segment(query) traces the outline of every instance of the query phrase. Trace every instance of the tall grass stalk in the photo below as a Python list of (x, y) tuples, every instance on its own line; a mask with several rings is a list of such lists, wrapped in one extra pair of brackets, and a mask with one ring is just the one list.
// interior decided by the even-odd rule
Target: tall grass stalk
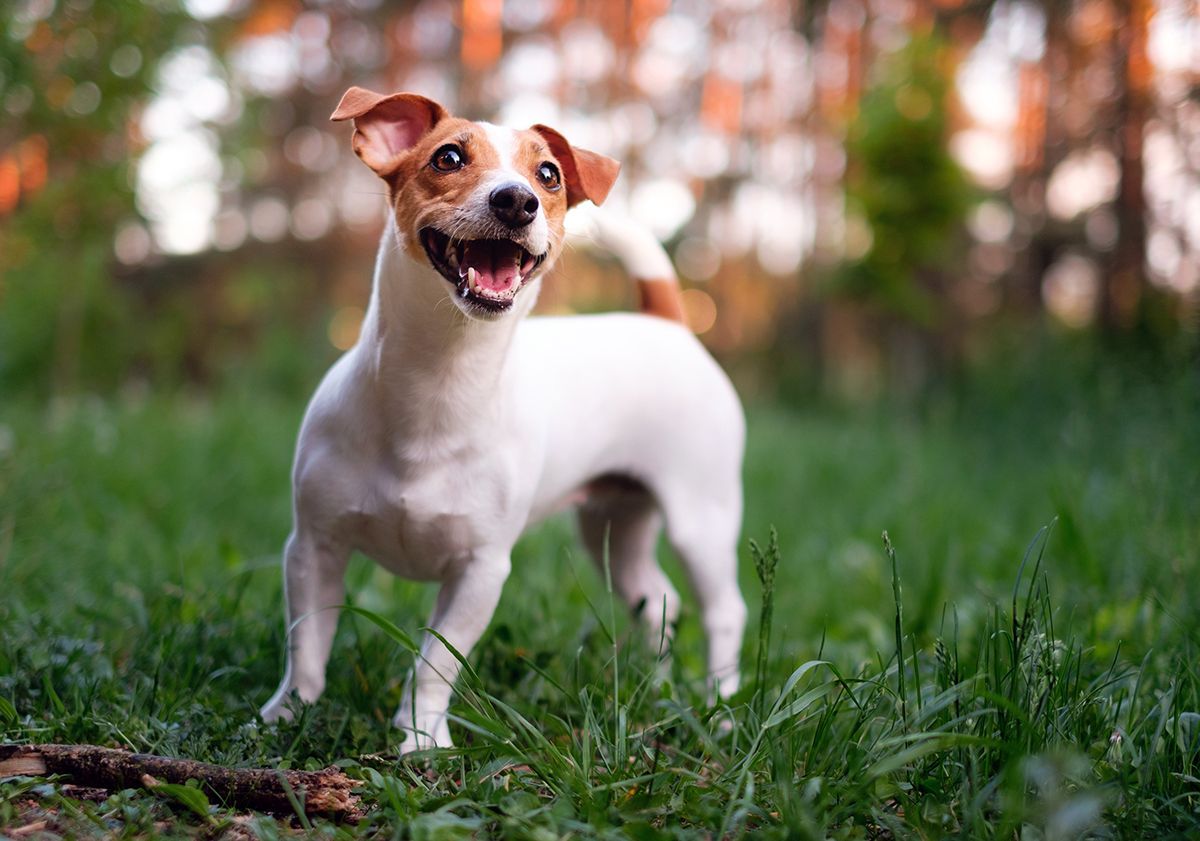
[(748, 540), (755, 566), (755, 570), (761, 585), (761, 608), (760, 612), (754, 686), (756, 695), (755, 700), (756, 710), (761, 718), (765, 700), (767, 667), (768, 663), (774, 608), (776, 572), (780, 559), (780, 551), (777, 531), (773, 525), (770, 530), (768, 545), (765, 550), (753, 539)]
[(908, 724), (905, 657), (903, 642), (903, 605), (897, 556), (886, 530), (881, 534), (885, 552), (890, 561), (892, 590), (894, 599), (894, 630), (895, 652), (898, 682), (898, 693), (901, 709), (902, 726), (907, 728)]

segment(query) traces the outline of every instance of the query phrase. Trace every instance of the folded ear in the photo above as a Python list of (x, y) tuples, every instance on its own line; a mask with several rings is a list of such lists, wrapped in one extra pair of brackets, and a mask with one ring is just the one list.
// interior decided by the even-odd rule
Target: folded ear
[(353, 148), (357, 155), (380, 176), (388, 175), (394, 167), (397, 158), (411, 147), (448, 113), (441, 105), (427, 98), (412, 93), (381, 94), (358, 87), (351, 87), (343, 96), (337, 108), (330, 117), (331, 121), (354, 120)]
[(586, 199), (599, 206), (608, 195), (618, 175), (621, 164), (615, 160), (591, 151), (574, 147), (557, 131), (547, 126), (539, 124), (532, 127), (547, 143), (561, 166), (567, 189), (568, 208)]

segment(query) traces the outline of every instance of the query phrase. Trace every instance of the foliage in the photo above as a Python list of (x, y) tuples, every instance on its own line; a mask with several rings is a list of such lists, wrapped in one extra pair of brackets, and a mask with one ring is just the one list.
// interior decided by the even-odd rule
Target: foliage
[[(421, 84), (472, 116), (508, 111), (504, 103), (545, 100), (528, 96), (529, 57), (558, 64), (534, 80), (564, 82), (545, 86), (564, 118), (599, 128), (625, 160), (624, 185), (646, 181), (702, 196), (691, 220), (675, 236), (681, 268), (699, 278), (724, 265), (691, 299), (704, 308), (709, 293), (721, 310), (714, 328), (706, 334), (768, 387), (792, 388), (791, 378), (819, 380), (832, 391), (871, 393), (885, 379), (915, 389), (931, 370), (951, 369), (994, 324), (1041, 318), (1043, 274), (1063, 253), (1084, 254), (1101, 279), (1100, 300), (1116, 299), (1115, 275), (1138, 294), (1137, 312), (1117, 320), (1143, 344), (1194, 338), (1194, 296), (1186, 294), (1191, 241), (1158, 207), (1178, 205), (1165, 191), (1146, 208), (1137, 189), (1070, 220), (1044, 227), (1030, 197), (1040, 195), (1064, 158), (1084, 149), (1119, 148), (1116, 138), (1144, 134), (1142, 110), (1122, 107), (1130, 74), (1154, 71), (1151, 64), (1122, 57), (1140, 54), (1146, 24), (1129, 30), (1129, 49), (1103, 49), (1110, 28), (1141, 19), (1128, 9), (1083, 28), (1064, 23), (1087, 3), (1052, 3), (1044, 33), (1005, 4), (808, 4), (789, 16), (783, 5), (769, 11), (704, 7), (615, 12), (602, 5), (539, 3), (531, 13), (503, 4), (458, 11), (458, 2), (95, 3), (95, 0), (14, 0), (0, 17), (0, 392), (47, 394), (109, 393), (130, 385), (221, 385), (238, 368), (264, 369), (272, 382), (298, 383), (312, 354), (286, 345), (286, 335), (310, 338), (337, 305), (345, 326), (366, 297), (372, 242), (362, 207), (379, 205), (378, 187), (353, 184), (347, 126), (325, 123), (337, 96), (350, 84)], [(1007, 198), (1014, 234), (1007, 242), (982, 243), (970, 265), (964, 260), (958, 230), (972, 193), (946, 149), (947, 130), (971, 125), (970, 115), (949, 105), (957, 59), (999, 34), (1012, 58), (1024, 51), (1018, 41), (1049, 44), (1039, 67), (1024, 67), (1046, 76), (1048, 105), (1025, 83), (1015, 92), (1025, 156), (1045, 162), (1043, 173), (1022, 169)], [(134, 194), (141, 159), (152, 143), (166, 146), (181, 131), (193, 144), (158, 158), (167, 168), (202, 145), (210, 154), (193, 222), (227, 234), (193, 255), (159, 253), (143, 223), (153, 230), (165, 187)], [(821, 270), (839, 240), (847, 239), (845, 260), (831, 271), (835, 296), (858, 303), (815, 302), (809, 285), (765, 276), (788, 271), (796, 257), (802, 278)], [(1186, 86), (1159, 84), (1156, 138), (1184, 135)], [(1155, 249), (1159, 286), (1139, 277), (1146, 226), (1165, 244), (1174, 238), (1184, 258), (1171, 279), (1172, 246)], [(779, 46), (773, 70), (753, 60), (732, 76), (723, 55), (760, 55), (769, 39)], [(1102, 223), (1149, 213), (1145, 226), (1118, 225), (1120, 259), (1109, 259)], [(584, 63), (570, 58), (584, 32), (605, 46)], [(272, 234), (255, 225), (256, 209), (270, 209)], [(196, 104), (228, 97), (219, 117)], [(844, 147), (847, 166), (839, 184), (837, 147)], [(865, 8), (872, 22), (850, 33)], [(1054, 90), (1086, 91), (1081, 98), (1053, 95)], [(1064, 119), (1065, 107), (1095, 119)]]
[[(0, 105), (7, 113), (0, 131), (0, 153), (10, 150), (19, 170), (20, 202), (0, 226), (0, 391), (41, 395), (86, 392), (110, 393), (131, 383), (166, 387), (260, 377), (264, 384), (286, 388), (311, 375), (332, 353), (322, 336), (319, 354), (297, 353), (297, 335), (307, 340), (324, 308), (311, 305), (324, 265), (297, 246), (284, 259), (247, 250), (233, 258), (213, 253), (187, 258), (152, 255), (143, 267), (121, 266), (114, 256), (114, 241), (124, 226), (144, 219), (135, 194), (139, 161), (148, 141), (143, 117), (162, 81), (163, 63), (200, 48), (222, 67), (230, 21), (200, 26), (176, 0), (141, 3), (98, 3), (70, 0), (63, 3), (26, 2), (0, 21)], [(227, 177), (264, 143), (257, 119), (262, 105), (249, 91), (232, 91), (230, 97), (245, 119), (231, 128), (207, 119), (203, 128), (224, 144)]]
[[(386, 756), (399, 739), (388, 725), (409, 659), (401, 640), (416, 633), (431, 602), (429, 589), (394, 579), (361, 559), (354, 561), (325, 698), (288, 725), (262, 726), (253, 713), (277, 681), (283, 645), (277, 555), (288, 526), (287, 467), (300, 406), (237, 392), (209, 401), (86, 401), (47, 409), (7, 402), (0, 411), (0, 562), (6, 586), (0, 601), (0, 720), (10, 739), (106, 743), (223, 763), (317, 768), (336, 761), (360, 779), (372, 813), (356, 828), (314, 823), (313, 833), (345, 837), (740, 837), (1082, 837), (1183, 837), (1200, 829), (1196, 606), (1200, 601), (1196, 422), (1200, 407), (1192, 379), (1137, 370), (1109, 359), (1061, 369), (1063, 348), (1014, 369), (1016, 359), (914, 409), (845, 414), (828, 408), (795, 414), (760, 407), (751, 413), (746, 535), (758, 538), (775, 621), (756, 638), (774, 640), (757, 679), (727, 706), (707, 707), (695, 613), (685, 612), (668, 680), (659, 684), (652, 660), (580, 554), (569, 523), (552, 521), (518, 545), (512, 582), (453, 707), (459, 749), (400, 762)], [(149, 792), (127, 790), (97, 804), (68, 800), (31, 780), (0, 784), (0, 825), (18, 826), (30, 817), (29, 798), (55, 810), (50, 829), (75, 836), (163, 832), (211, 838), (212, 827), (289, 835), (289, 825), (216, 808), (202, 817)], [(755, 602), (755, 571), (747, 553), (742, 585)], [(749, 677), (758, 652), (752, 640), (743, 658)], [(896, 549), (890, 560), (879, 538), (886, 526)]]
[(18, 212), (0, 227), (0, 387), (44, 389), (53, 378), (64, 388), (111, 386), (126, 372), (141, 320), (132, 291), (110, 277), (112, 241), (118, 223), (135, 216), (133, 161), (140, 142), (135, 120), (154, 85), (159, 60), (186, 37), (197, 35), (177, 2), (98, 3), (70, 0), (61, 4), (21, 2), (0, 18), (0, 104), (6, 112), (0, 135), (0, 150), (14, 150), (22, 191)]
[(858, 238), (868, 241), (860, 256), (852, 256), (836, 270), (835, 290), (866, 301), (925, 326), (935, 326), (943, 313), (936, 289), (929, 288), (928, 272), (947, 265), (972, 197), (972, 190), (947, 148), (949, 76), (947, 69), (950, 51), (935, 35), (917, 36), (883, 64), (878, 77), (860, 100), (858, 112), (847, 132), (846, 202), (851, 244)]

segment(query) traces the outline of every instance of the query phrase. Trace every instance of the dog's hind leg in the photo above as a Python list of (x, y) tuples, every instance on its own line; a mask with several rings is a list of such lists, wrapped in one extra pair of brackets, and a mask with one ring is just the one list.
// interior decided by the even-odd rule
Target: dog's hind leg
[(278, 690), (259, 712), (266, 722), (292, 716), (286, 704), (293, 693), (304, 703), (315, 701), (322, 694), (325, 684), (325, 673), (339, 616), (338, 608), (344, 601), (344, 577), (349, 551), (315, 536), (293, 533), (287, 543), (284, 554), (284, 582), (286, 609), (286, 664), (284, 676)]
[(578, 510), (581, 534), (586, 547), (603, 576), (607, 556), (614, 588), (633, 614), (643, 622), (651, 648), (661, 656), (669, 645), (679, 613), (680, 599), (674, 587), (658, 563), (656, 549), (662, 521), (655, 499), (643, 486), (615, 480), (598, 488)]
[(738, 497), (710, 498), (692, 488), (681, 487), (661, 495), (668, 537), (681, 561), (697, 599), (708, 644), (708, 677), (711, 690), (721, 697), (728, 697), (737, 691), (740, 681), (739, 660), (747, 613), (738, 582), (737, 542), (740, 534), (741, 505)]

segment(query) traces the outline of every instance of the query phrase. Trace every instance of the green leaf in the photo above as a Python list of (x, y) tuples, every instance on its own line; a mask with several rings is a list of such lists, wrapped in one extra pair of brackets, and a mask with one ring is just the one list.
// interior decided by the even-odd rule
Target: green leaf
[(18, 713), (13, 703), (3, 696), (0, 696), (0, 718), (7, 724), (11, 725), (16, 723), (18, 719)]
[(175, 801), (188, 809), (206, 822), (212, 823), (213, 819), (210, 813), (211, 806), (206, 794), (196, 786), (156, 782), (145, 786), (153, 793), (161, 797)]
[(812, 660), (806, 662), (793, 671), (786, 682), (772, 709), (771, 714), (768, 718), (768, 724), (764, 724), (764, 728), (770, 726), (769, 722), (779, 713), (779, 709), (783, 702), (803, 677), (814, 668), (821, 665), (831, 665), (828, 661), (820, 660)]
[(783, 708), (772, 713), (763, 725), (763, 729), (769, 729), (795, 717), (828, 693), (830, 689), (839, 684), (831, 682), (810, 690)]
[(884, 740), (878, 747), (885, 748), (894, 743), (901, 743), (908, 739), (917, 738), (917, 743), (908, 748), (889, 755), (875, 764), (868, 772), (868, 777), (874, 779), (887, 775), (927, 755), (952, 748), (970, 745), (982, 745), (999, 748), (1000, 744), (995, 741), (965, 734), (931, 733), (927, 734), (914, 734), (910, 737), (901, 737), (895, 740)]
[(353, 605), (341, 605), (340, 610), (365, 619), (374, 624), (386, 634), (393, 641), (415, 654), (419, 652), (420, 648), (410, 635), (389, 620), (372, 611)]

